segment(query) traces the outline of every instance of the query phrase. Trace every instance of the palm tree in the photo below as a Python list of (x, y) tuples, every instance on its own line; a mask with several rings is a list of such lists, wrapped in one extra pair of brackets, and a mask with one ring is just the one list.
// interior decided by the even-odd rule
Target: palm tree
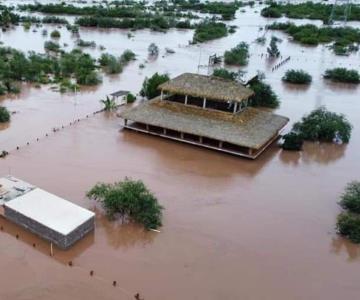
[(117, 107), (116, 103), (114, 99), (110, 99), (107, 95), (105, 100), (100, 100), (100, 102), (104, 104), (104, 110), (106, 111), (110, 111), (116, 109)]

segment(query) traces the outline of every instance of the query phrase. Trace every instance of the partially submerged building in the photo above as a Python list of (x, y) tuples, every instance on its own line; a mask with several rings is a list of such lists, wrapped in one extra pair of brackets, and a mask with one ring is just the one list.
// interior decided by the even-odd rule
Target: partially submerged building
[(5, 218), (29, 230), (39, 236), (53, 243), (62, 249), (66, 249), (82, 238), (88, 233), (94, 230), (95, 218), (95, 214), (90, 211), (23, 181), (11, 176), (0, 178), (0, 203), (4, 209), (4, 214)]
[(216, 77), (189, 73), (185, 73), (159, 86), (161, 92), (160, 96), (134, 107), (125, 110), (119, 114), (124, 120), (124, 128), (159, 136), (224, 152), (253, 159), (257, 157), (274, 141), (278, 138), (279, 133), (288, 122), (288, 118), (274, 114), (265, 110), (249, 106), (253, 91), (240, 83)]

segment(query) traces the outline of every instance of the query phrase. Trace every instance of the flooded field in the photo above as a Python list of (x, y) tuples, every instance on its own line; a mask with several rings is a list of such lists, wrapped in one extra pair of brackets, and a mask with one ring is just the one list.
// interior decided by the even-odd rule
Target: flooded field
[[(287, 35), (277, 32), (266, 32), (267, 42), (273, 33), (284, 40), (278, 45), (283, 57), (291, 56), (290, 61), (275, 71), (270, 70), (277, 62), (269, 62), (263, 55), (267, 48), (252, 42), (265, 33), (259, 28), (273, 21), (259, 17), (260, 6), (237, 12), (236, 20), (229, 22), (239, 26), (235, 34), (197, 46), (187, 46), (194, 33), (190, 30), (170, 30), (166, 33), (155, 33), (148, 30), (136, 31), (130, 40), (126, 30), (80, 30), (81, 39), (94, 41), (106, 47), (106, 52), (118, 55), (130, 48), (138, 57), (117, 76), (104, 76), (101, 85), (76, 93), (60, 94), (45, 86), (39, 89), (25, 85), (18, 96), (1, 98), (0, 103), (16, 113), (9, 124), (0, 128), (0, 150), (9, 150), (10, 156), (0, 160), (0, 176), (11, 174), (96, 212), (96, 231), (67, 251), (55, 250), (55, 257), (50, 257), (49, 244), (0, 217), (1, 284), (0, 299), (132, 299), (137, 291), (146, 299), (255, 299), (358, 299), (360, 294), (358, 279), (360, 272), (360, 248), (337, 236), (334, 227), (339, 208), (337, 201), (346, 183), (359, 178), (360, 120), (360, 88), (352, 85), (328, 83), (321, 76), (327, 68), (341, 66), (360, 69), (359, 53), (347, 57), (335, 56), (325, 46), (303, 47), (289, 40)], [(275, 111), (290, 118), (289, 127), (314, 108), (324, 105), (330, 110), (345, 114), (354, 127), (350, 143), (346, 145), (307, 143), (303, 152), (286, 152), (274, 145), (255, 161), (251, 161), (149, 136), (121, 130), (122, 121), (113, 113), (91, 114), (102, 107), (98, 101), (113, 91), (123, 89), (138, 93), (145, 76), (150, 76), (155, 72), (168, 72), (171, 77), (187, 72), (211, 73), (205, 65), (210, 54), (221, 54), (241, 41), (251, 42), (247, 77), (255, 74), (257, 70), (265, 72), (266, 78), (280, 97), (281, 107)], [(97, 181), (112, 182), (122, 179), (126, 176), (142, 180), (156, 195), (164, 208), (164, 224), (160, 233), (146, 232), (138, 226), (108, 221), (96, 204), (85, 198), (85, 194)], [(40, 32), (25, 32), (21, 25), (0, 35), (5, 46), (42, 52), (45, 39)], [(313, 75), (313, 83), (305, 89), (284, 84), (281, 79), (287, 69), (301, 68)], [(160, 55), (155, 61), (148, 60), (147, 47), (153, 41), (160, 47)], [(61, 29), (61, 42), (73, 47), (74, 41), (66, 29)], [(165, 47), (174, 48), (176, 54), (165, 55)], [(88, 49), (95, 58), (102, 53), (97, 49)], [(52, 129), (63, 125), (64, 129), (54, 133)], [(146, 61), (144, 70), (138, 66)], [(310, 23), (306, 19), (295, 22)], [(68, 123), (81, 119), (73, 125)]]

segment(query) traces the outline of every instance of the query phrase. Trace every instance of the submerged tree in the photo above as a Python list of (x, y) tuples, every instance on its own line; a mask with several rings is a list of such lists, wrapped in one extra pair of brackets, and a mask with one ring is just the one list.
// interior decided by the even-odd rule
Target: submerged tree
[(247, 65), (249, 56), (249, 46), (246, 42), (241, 42), (235, 47), (228, 51), (225, 51), (224, 56), (224, 60), (226, 64), (233, 65), (237, 65), (242, 66)]
[(151, 43), (148, 48), (148, 52), (150, 56), (154, 56), (154, 57), (158, 55), (159, 51), (159, 50), (158, 46), (154, 43)]
[(244, 75), (244, 72), (240, 70), (237, 72), (230, 71), (224, 68), (218, 68), (214, 70), (212, 75), (218, 77), (235, 81), (241, 80), (243, 75)]
[(152, 77), (148, 78), (146, 77), (143, 83), (142, 88), (140, 92), (140, 95), (149, 99), (151, 99), (159, 95), (160, 95), (160, 91), (157, 89), (159, 85), (169, 80), (170, 79), (168, 75), (166, 74), (161, 74), (155, 73)]
[(156, 198), (146, 187), (142, 181), (135, 181), (125, 177), (125, 180), (111, 184), (101, 183), (96, 184), (87, 194), (87, 197), (99, 201), (110, 218), (115, 218), (116, 216), (120, 216), (125, 220), (134, 221), (143, 225), (147, 229), (155, 229), (161, 226), (162, 213), (163, 207), (158, 202)]
[(276, 108), (278, 107), (280, 103), (278, 97), (270, 85), (266, 83), (262, 80), (260, 79), (250, 83), (250, 88), (254, 91), (254, 95), (251, 98), (251, 105), (254, 106), (259, 106), (272, 108)]
[(290, 69), (292, 70), (287, 70), (285, 74), (282, 78), (283, 81), (286, 82), (296, 84), (310, 84), (312, 80), (312, 79), (311, 75), (306, 72), (302, 70), (298, 70)]
[(6, 107), (0, 106), (0, 123), (4, 123), (10, 121), (10, 114)]
[(360, 214), (360, 182), (358, 181), (355, 181), (351, 182), (346, 186), (345, 191), (341, 197), (341, 199), (340, 203), (341, 207), (350, 211), (354, 213), (356, 213)]
[(270, 57), (275, 58), (276, 58), (280, 56), (280, 51), (278, 49), (277, 45), (278, 39), (274, 36), (272, 36), (269, 47), (268, 46), (267, 51)]

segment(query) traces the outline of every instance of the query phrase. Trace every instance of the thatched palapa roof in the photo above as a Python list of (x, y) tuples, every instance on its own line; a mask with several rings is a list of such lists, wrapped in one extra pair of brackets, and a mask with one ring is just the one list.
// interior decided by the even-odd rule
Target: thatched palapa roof
[(251, 89), (247, 88), (240, 83), (218, 77), (202, 75), (190, 73), (184, 73), (166, 82), (157, 87), (165, 92), (176, 94), (186, 95), (221, 101), (233, 101), (240, 102), (250, 97), (254, 93)]
[(218, 140), (249, 148), (258, 149), (264, 145), (287, 124), (288, 118), (270, 113), (264, 110), (250, 107), (246, 108), (243, 112), (236, 114), (231, 114), (226, 112), (211, 110), (205, 110), (199, 107), (193, 106), (187, 106), (173, 102), (161, 100), (156, 98), (139, 105), (128, 109), (120, 113), (120, 117), (137, 122), (151, 125), (186, 133), (193, 134)]

